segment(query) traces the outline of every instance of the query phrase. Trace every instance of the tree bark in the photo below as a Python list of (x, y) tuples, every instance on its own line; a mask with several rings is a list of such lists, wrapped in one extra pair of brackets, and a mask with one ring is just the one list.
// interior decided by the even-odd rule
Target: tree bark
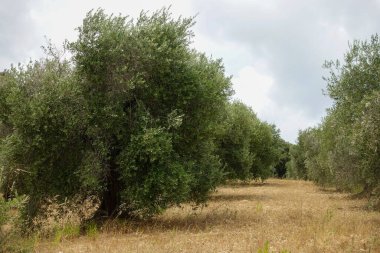
[(110, 217), (114, 217), (118, 215), (118, 208), (120, 205), (120, 196), (121, 186), (119, 169), (116, 160), (117, 157), (120, 152), (117, 148), (112, 148), (110, 155), (110, 159), (108, 163), (108, 171), (107, 176), (106, 189), (103, 195), (101, 204), (99, 210), (102, 216)]

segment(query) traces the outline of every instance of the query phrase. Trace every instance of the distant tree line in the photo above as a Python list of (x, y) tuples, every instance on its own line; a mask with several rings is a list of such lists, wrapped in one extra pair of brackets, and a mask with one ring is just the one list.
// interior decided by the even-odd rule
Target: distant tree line
[(380, 40), (378, 35), (373, 35), (369, 41), (355, 41), (350, 45), (349, 50), (345, 55), (343, 63), (330, 61), (325, 63), (325, 67), (330, 70), (330, 75), (325, 79), (327, 83), (327, 93), (332, 99), (334, 103), (332, 107), (328, 109), (327, 115), (319, 126), (300, 131), (297, 144), (290, 149), (291, 161), (288, 165), (288, 172), (290, 177), (312, 180), (323, 186), (334, 186), (338, 189), (352, 192), (360, 195), (375, 196), (380, 196)]
[(47, 57), (24, 66), (13, 67), (0, 77), (0, 155), (1, 191), (7, 199), (24, 194), (29, 197), (25, 212), (29, 218), (36, 215), (45, 198), (56, 196), (62, 200), (78, 195), (97, 195), (101, 201), (100, 215), (150, 216), (161, 212), (170, 206), (190, 201), (199, 204), (207, 200), (208, 193), (227, 179), (265, 179), (277, 172), (283, 177), (288, 144), (282, 140), (276, 127), (260, 121), (250, 108), (239, 102), (230, 102), (232, 91), (230, 76), (226, 78), (221, 60), (214, 60), (191, 48), (193, 18), (173, 19), (167, 8), (149, 15), (143, 12), (136, 21), (122, 16), (107, 15), (101, 10), (90, 12), (83, 21), (77, 41), (65, 44), (72, 58), (66, 59), (51, 44), (46, 47)]
[(281, 154), (281, 146), (284, 142), (280, 137), (279, 132), (274, 125), (269, 125), (268, 123), (260, 121), (252, 109), (240, 102), (233, 102), (227, 106), (225, 117), (220, 134), (217, 139), (219, 148), (218, 153), (225, 168), (226, 178), (246, 180), (249, 179), (259, 179), (264, 180), (275, 173), (275, 165), (279, 163)]

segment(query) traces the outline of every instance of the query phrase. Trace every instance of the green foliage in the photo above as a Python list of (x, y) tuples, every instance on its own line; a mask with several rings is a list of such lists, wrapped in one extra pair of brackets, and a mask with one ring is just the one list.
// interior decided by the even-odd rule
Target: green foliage
[(192, 33), (190, 29), (194, 22), (192, 18), (173, 19), (168, 9), (163, 9), (150, 16), (143, 12), (136, 21), (126, 17), (107, 15), (101, 10), (89, 12), (79, 30), (79, 36), (77, 40), (66, 45), (72, 56), (72, 60), (62, 60), (62, 55), (51, 46), (47, 47), (47, 58), (8, 71), (0, 80), (0, 165), (4, 168), (1, 173), (2, 190), (8, 198), (16, 192), (30, 196), (27, 211), (29, 215), (36, 215), (43, 199), (57, 196), (62, 200), (78, 194), (99, 196), (102, 201), (99, 214), (112, 215), (118, 214), (148, 216), (162, 211), (169, 206), (188, 201), (200, 203), (207, 199), (207, 195), (221, 180), (223, 175), (222, 166), (216, 153), (215, 133), (219, 128), (231, 90), (230, 78), (226, 77), (220, 60), (211, 59), (190, 48)]
[(121, 194), (122, 202), (127, 204), (124, 208), (144, 213), (156, 213), (172, 204), (179, 204), (187, 199), (190, 189), (190, 185), (191, 175), (188, 171), (186, 164), (181, 163), (179, 155), (174, 152), (173, 148), (171, 135), (165, 129), (159, 128), (146, 128), (140, 133), (132, 136), (129, 144), (120, 154), (118, 160), (121, 172), (121, 176), (124, 186)]
[(56, 229), (54, 235), (54, 242), (57, 243), (61, 242), (64, 240), (75, 238), (79, 236), (80, 234), (80, 226), (75, 224), (65, 224), (64, 227)]
[[(270, 251), (270, 245), (269, 241), (266, 241), (263, 246), (263, 247), (258, 249), (257, 253), (275, 253), (274, 251)], [(286, 250), (281, 250), (277, 252), (281, 253), (291, 253), (290, 251)]]
[(380, 134), (379, 129), (380, 113), (380, 39), (378, 35), (373, 35), (369, 41), (354, 41), (345, 57), (344, 65), (338, 62), (327, 62), (324, 66), (330, 69), (330, 76), (326, 78), (328, 95), (334, 100), (334, 104), (319, 127), (301, 132), (299, 136), (299, 141), (292, 156), (292, 163), (303, 164), (306, 171), (307, 178), (314, 180), (319, 184), (335, 186), (339, 189), (359, 193), (379, 195), (376, 193), (380, 186), (380, 172), (379, 168), (380, 162)]
[(263, 181), (269, 177), (274, 175), (274, 167), (279, 161), (281, 154), (281, 150), (282, 140), (279, 131), (275, 125), (271, 125), (265, 122), (260, 122), (260, 124), (255, 128), (254, 133), (252, 138), (251, 149), (255, 155), (255, 157), (252, 169), (254, 178), (259, 178)]
[(288, 172), (287, 163), (290, 162), (291, 159), (290, 154), (291, 144), (279, 138), (279, 142), (278, 146), (279, 150), (279, 159), (277, 163), (274, 168), (275, 170), (275, 176), (279, 178), (284, 178), (286, 177)]
[(97, 224), (96, 223), (92, 221), (87, 224), (86, 223), (85, 230), (86, 236), (90, 237), (91, 238), (95, 238), (97, 237), (99, 233)]
[(19, 211), (23, 209), (27, 198), (24, 196), (18, 196), (12, 199), (7, 201), (0, 195), (0, 252), (30, 252), (33, 246), (33, 240), (26, 238), (22, 238), (22, 227), (23, 223)]
[(366, 96), (361, 103), (363, 107), (363, 113), (358, 121), (354, 125), (354, 130), (353, 139), (357, 149), (356, 153), (360, 154), (359, 166), (361, 167), (360, 173), (361, 183), (366, 190), (374, 190), (374, 194), (380, 196), (380, 120), (380, 89), (375, 91), (370, 95)]
[(3, 168), (1, 175), (2, 190), (8, 199), (16, 191), (20, 194), (29, 194), (31, 200), (40, 198), (47, 193), (51, 195), (69, 195), (74, 193), (79, 189), (75, 186), (80, 183), (75, 173), (81, 161), (81, 155), (83, 146), (82, 137), (87, 120), (86, 113), (86, 104), (81, 94), (80, 88), (76, 85), (68, 62), (62, 61), (55, 57), (51, 57), (35, 63), (31, 63), (24, 68), (14, 68), (7, 72), (6, 78), (0, 85), (7, 95), (5, 99), (6, 110), (1, 110), (2, 119), (0, 123), (4, 128), (10, 128), (14, 130), (0, 140), (0, 161)]
[(227, 174), (227, 178), (232, 179), (238, 179), (245, 180), (253, 178), (257, 179), (260, 178), (264, 180), (273, 174), (272, 167), (278, 162), (280, 155), (280, 151), (281, 139), (278, 132), (275, 127), (260, 121), (252, 110), (241, 102), (233, 102), (227, 109), (226, 118), (224, 122), (223, 127), (219, 137), (219, 153), (225, 168)]
[(258, 253), (270, 253), (269, 246), (269, 241), (266, 241), (263, 247), (263, 248), (258, 249)]
[(228, 174), (227, 177), (230, 178), (247, 179), (252, 177), (252, 170), (254, 155), (251, 151), (251, 147), (250, 146), (253, 129), (259, 122), (256, 116), (252, 110), (240, 102), (233, 102), (228, 108), (228, 109), (224, 126), (224, 131), (220, 139), (220, 155), (225, 165), (225, 169)]
[(292, 146), (291, 147), (289, 152), (291, 157), (290, 166), (288, 173), (288, 177), (300, 179), (307, 179), (307, 171), (305, 163), (305, 137), (307, 133), (307, 131), (300, 131), (299, 134), (297, 141), (297, 144)]

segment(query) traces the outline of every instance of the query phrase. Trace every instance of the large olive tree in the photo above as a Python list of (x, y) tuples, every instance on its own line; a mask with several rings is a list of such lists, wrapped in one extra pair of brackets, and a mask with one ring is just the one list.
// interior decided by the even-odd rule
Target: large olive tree
[(25, 67), (9, 70), (0, 81), (0, 121), (2, 134), (0, 159), (2, 168), (2, 186), (4, 191), (10, 194), (15, 191), (30, 195), (31, 214), (42, 198), (53, 196), (69, 197), (78, 194), (97, 194), (102, 201), (100, 211), (107, 215), (114, 215), (120, 212), (129, 215), (149, 215), (159, 212), (169, 206), (187, 201), (203, 202), (209, 191), (217, 185), (223, 175), (221, 165), (215, 151), (214, 134), (231, 91), (230, 78), (226, 77), (220, 60), (213, 60), (191, 48), (193, 18), (173, 19), (166, 8), (151, 15), (143, 13), (135, 20), (121, 16), (106, 15), (103, 10), (88, 13), (82, 26), (78, 28), (79, 36), (77, 40), (68, 44), (67, 49), (71, 52), (72, 60), (62, 60), (55, 54)]

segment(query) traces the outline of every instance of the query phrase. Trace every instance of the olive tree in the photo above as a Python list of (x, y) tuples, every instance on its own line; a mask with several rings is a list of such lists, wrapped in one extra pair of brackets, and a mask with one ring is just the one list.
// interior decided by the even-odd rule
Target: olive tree
[(253, 110), (241, 102), (235, 101), (228, 106), (224, 122), (221, 133), (219, 137), (219, 153), (225, 168), (226, 178), (244, 180), (253, 179), (265, 179), (273, 175), (274, 165), (280, 160), (281, 140), (278, 130), (273, 126), (259, 120)]
[[(378, 128), (379, 122), (380, 60), (380, 39), (378, 35), (374, 35), (367, 41), (354, 41), (345, 55), (343, 62), (335, 61), (326, 62), (325, 67), (331, 71), (326, 79), (327, 83), (327, 93), (332, 98), (334, 103), (320, 126), (307, 132), (301, 132), (299, 139), (304, 139), (303, 143), (299, 142), (296, 147), (303, 155), (300, 160), (306, 169), (307, 177), (323, 185), (330, 185), (335, 186), (339, 189), (361, 194), (374, 194), (380, 197), (379, 156), (379, 150), (380, 137)], [(296, 160), (293, 155), (292, 161)]]
[(30, 195), (29, 208), (35, 210), (42, 198), (58, 195), (63, 198), (79, 194), (96, 194), (101, 200), (100, 213), (107, 215), (125, 214), (147, 216), (160, 212), (169, 206), (188, 201), (199, 203), (205, 201), (209, 192), (219, 183), (223, 176), (222, 167), (215, 150), (214, 136), (231, 92), (230, 78), (225, 76), (223, 66), (220, 60), (211, 59), (191, 48), (193, 18), (173, 18), (166, 8), (149, 15), (143, 12), (136, 20), (126, 17), (105, 14), (103, 10), (89, 12), (78, 29), (79, 35), (76, 41), (68, 43), (67, 48), (72, 56), (72, 60), (62, 60), (56, 55), (7, 72), (0, 85), (0, 124), (5, 133), (1, 141), (0, 162), (4, 169), (2, 175), (4, 192), (16, 191)]

